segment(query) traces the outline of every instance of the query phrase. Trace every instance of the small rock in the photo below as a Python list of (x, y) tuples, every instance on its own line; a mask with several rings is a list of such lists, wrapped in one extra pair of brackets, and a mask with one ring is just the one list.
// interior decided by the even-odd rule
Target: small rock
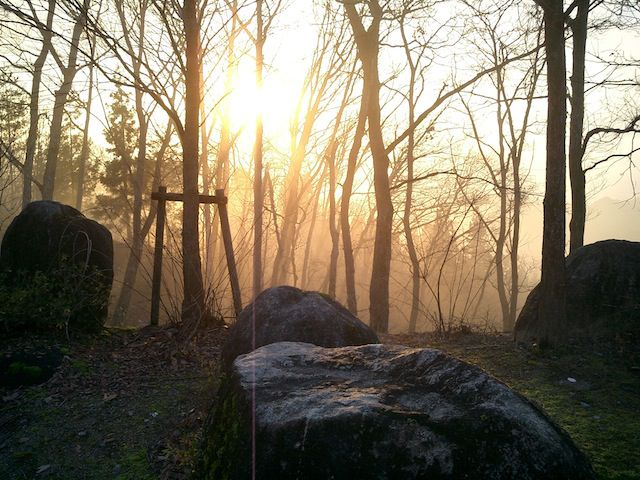
[(121, 470), (121, 466), (120, 464), (116, 464), (113, 469), (113, 475), (115, 475), (116, 476), (120, 474)]
[(585, 402), (582, 402), (581, 400), (580, 405), (581, 407), (586, 408), (590, 408), (591, 406), (591, 405)]
[(110, 401), (114, 399), (118, 396), (117, 393), (106, 393), (104, 394), (103, 395), (103, 401)]
[(81, 431), (76, 434), (80, 437), (83, 437), (87, 435), (87, 432), (85, 431)]
[(51, 465), (49, 464), (44, 464), (46, 465), (42, 465), (36, 470), (36, 474), (41, 474), (47, 471), (51, 468)]
[(567, 377), (567, 381), (571, 383), (575, 383), (578, 381), (575, 378), (571, 377)]

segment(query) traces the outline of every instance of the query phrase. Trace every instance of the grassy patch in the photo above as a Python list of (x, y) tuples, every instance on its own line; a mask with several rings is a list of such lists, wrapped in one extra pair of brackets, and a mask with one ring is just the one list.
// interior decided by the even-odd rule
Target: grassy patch
[(131, 479), (148, 480), (152, 480), (156, 478), (156, 475), (152, 474), (152, 470), (145, 449), (139, 449), (124, 453), (119, 472), (116, 477), (117, 480), (127, 480)]
[(516, 348), (511, 342), (504, 341), (497, 344), (462, 346), (444, 343), (436, 346), (457, 357), (481, 367), (541, 407), (554, 420), (569, 433), (578, 446), (584, 450), (590, 458), (599, 478), (607, 480), (628, 480), (640, 478), (640, 415), (640, 376), (630, 360), (634, 357), (627, 352), (620, 353), (605, 346), (601, 348), (571, 347), (546, 350), (525, 350)]

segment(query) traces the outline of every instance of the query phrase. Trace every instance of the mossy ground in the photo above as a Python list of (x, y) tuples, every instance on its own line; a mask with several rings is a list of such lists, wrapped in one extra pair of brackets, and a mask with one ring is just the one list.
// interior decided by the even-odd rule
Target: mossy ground
[[(180, 479), (189, 477), (195, 464), (205, 417), (218, 386), (218, 353), (225, 336), (223, 331), (204, 332), (191, 351), (176, 352), (171, 341), (171, 328), (139, 332), (120, 332), (73, 341), (30, 338), (29, 344), (56, 345), (66, 356), (58, 372), (44, 385), (0, 389), (0, 479), (48, 478), (53, 479)], [(507, 336), (470, 334), (439, 341), (427, 335), (383, 335), (383, 342), (439, 348), (466, 361), (476, 364), (542, 407), (590, 457), (600, 479), (640, 479), (640, 352), (624, 342), (578, 345), (550, 350), (516, 347)], [(17, 346), (3, 340), (0, 355)]]
[(568, 432), (574, 441), (589, 456), (599, 479), (612, 480), (640, 479), (640, 350), (635, 342), (615, 341), (590, 344), (577, 344), (559, 348), (542, 350), (515, 346), (509, 336), (472, 334), (455, 337), (448, 340), (439, 340), (426, 336), (384, 336), (384, 342), (439, 348), (456, 357), (479, 366), (541, 407), (557, 423)]
[[(5, 479), (99, 479), (140, 480), (162, 478), (188, 478), (194, 466), (197, 442), (216, 384), (215, 364), (221, 339), (219, 332), (214, 332), (200, 344), (201, 348), (177, 354), (170, 341), (170, 330), (160, 330), (143, 332), (114, 332), (95, 338), (87, 337), (61, 346), (66, 356), (58, 372), (47, 382), (41, 385), (0, 390), (0, 478)], [(31, 341), (48, 345), (60, 341), (39, 337)]]

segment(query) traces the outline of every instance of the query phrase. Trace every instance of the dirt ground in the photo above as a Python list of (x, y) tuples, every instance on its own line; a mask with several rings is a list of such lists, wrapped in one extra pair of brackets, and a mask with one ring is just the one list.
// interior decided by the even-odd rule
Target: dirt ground
[[(27, 387), (0, 388), (0, 479), (183, 479), (189, 477), (195, 460), (203, 422), (217, 389), (219, 352), (226, 335), (226, 329), (212, 329), (202, 332), (190, 348), (176, 353), (174, 338), (177, 332), (171, 328), (147, 328), (139, 331), (108, 331), (99, 337), (75, 339), (70, 342), (43, 337), (29, 338), (31, 348), (47, 348), (53, 345), (63, 353), (62, 363), (52, 378), (43, 384)], [(640, 479), (640, 351), (634, 342), (624, 341), (576, 345), (553, 350), (516, 347), (508, 336), (462, 333), (441, 341), (431, 335), (383, 335), (383, 342), (420, 347), (435, 347), (481, 367), (538, 404), (573, 437), (576, 442), (590, 456), (600, 479)], [(11, 339), (0, 344), (0, 355), (22, 348), (25, 340)]]
[[(180, 479), (189, 477), (203, 421), (216, 389), (218, 354), (226, 332), (219, 329), (208, 330), (200, 334), (192, 348), (176, 353), (173, 338), (178, 331), (170, 328), (145, 329), (137, 332), (109, 331), (97, 338), (84, 338), (67, 343), (59, 340), (53, 342), (65, 353), (61, 366), (51, 379), (41, 385), (0, 390), (0, 479), (48, 478), (53, 479)], [(51, 345), (52, 340), (39, 337), (31, 341), (38, 345)], [(12, 340), (2, 350), (20, 348), (19, 340)]]

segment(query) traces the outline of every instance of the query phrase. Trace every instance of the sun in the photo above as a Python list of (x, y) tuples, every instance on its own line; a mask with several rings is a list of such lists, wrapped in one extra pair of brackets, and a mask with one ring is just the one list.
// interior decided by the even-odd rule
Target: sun
[(238, 75), (229, 96), (227, 113), (232, 131), (251, 130), (255, 124), (258, 114), (262, 114), (263, 123), (265, 131), (269, 131), (270, 135), (280, 135), (289, 131), (290, 122), (296, 107), (295, 87), (285, 79), (274, 75), (264, 81), (263, 87), (259, 90), (255, 83), (255, 77), (251, 74)]

